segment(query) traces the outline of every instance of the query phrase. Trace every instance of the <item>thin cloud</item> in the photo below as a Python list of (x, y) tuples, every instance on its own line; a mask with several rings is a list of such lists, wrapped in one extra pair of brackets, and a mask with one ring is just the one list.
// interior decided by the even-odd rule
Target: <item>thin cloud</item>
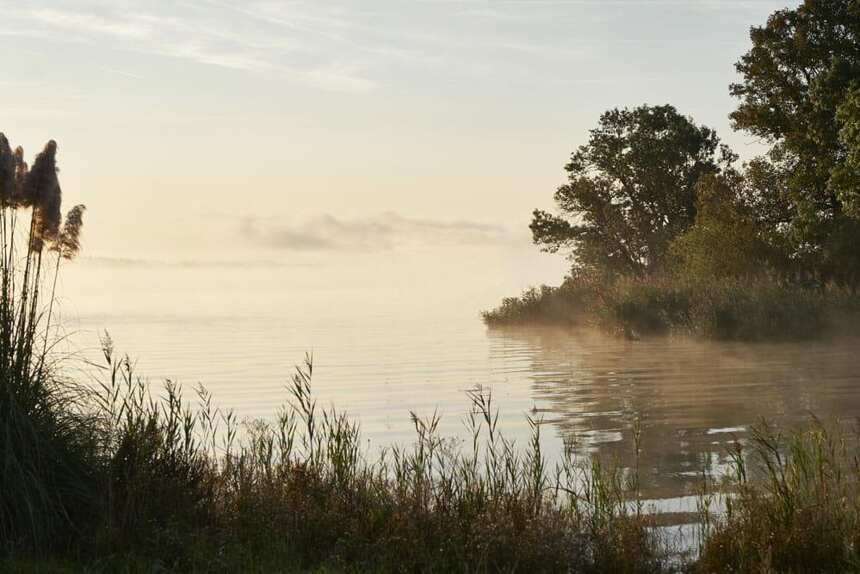
[(145, 269), (154, 268), (200, 269), (219, 268), (246, 269), (269, 268), (293, 268), (318, 267), (318, 263), (296, 262), (288, 262), (268, 260), (218, 260), (196, 259), (170, 260), (146, 259), (94, 256), (85, 256), (80, 258), (83, 262), (101, 267), (120, 268), (141, 268)]
[(106, 72), (112, 74), (135, 80), (142, 80), (146, 79), (142, 75), (129, 71), (106, 67), (102, 67), (101, 69)]
[(246, 218), (239, 231), (244, 238), (258, 245), (278, 249), (298, 251), (376, 252), (411, 246), (466, 245), (487, 245), (510, 241), (510, 232), (502, 226), (466, 220), (444, 221), (406, 217), (390, 211), (364, 218), (346, 219), (324, 214), (300, 222), (285, 223), (272, 219)]
[(51, 42), (102, 45), (107, 41), (114, 48), (143, 54), (173, 58), (195, 63), (248, 72), (274, 72), (306, 85), (329, 91), (352, 93), (365, 93), (374, 90), (377, 83), (362, 74), (365, 67), (354, 61), (344, 62), (338, 54), (330, 55), (319, 45), (308, 47), (301, 34), (308, 34), (302, 22), (297, 33), (291, 36), (282, 33), (283, 28), (276, 30), (258, 25), (247, 19), (237, 21), (206, 9), (206, 5), (176, 5), (177, 13), (154, 12), (151, 5), (132, 2), (119, 10), (108, 3), (90, 5), (89, 10), (78, 7), (21, 7), (7, 11), (8, 19), (0, 30), (0, 35), (18, 34), (19, 30), (28, 30), (26, 36)]
[(90, 33), (101, 34), (129, 38), (142, 38), (150, 35), (151, 31), (147, 26), (143, 26), (133, 19), (121, 19), (89, 13), (68, 11), (56, 9), (35, 9), (24, 12), (26, 18), (52, 26), (85, 34)]

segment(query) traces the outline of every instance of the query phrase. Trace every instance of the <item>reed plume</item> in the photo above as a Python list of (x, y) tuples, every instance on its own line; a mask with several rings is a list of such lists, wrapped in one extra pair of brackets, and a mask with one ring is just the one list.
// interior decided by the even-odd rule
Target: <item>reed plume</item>
[(60, 256), (66, 259), (72, 259), (81, 250), (80, 238), (80, 234), (83, 222), (83, 213), (86, 209), (85, 205), (79, 204), (70, 209), (65, 218), (62, 230), (59, 234), (56, 241), (52, 247), (52, 250), (58, 252)]
[(29, 171), (29, 167), (26, 161), (24, 161), (24, 152), (23, 147), (19, 146), (14, 149), (15, 175), (15, 179), (13, 192), (11, 203), (11, 207), (28, 207), (30, 204), (25, 196), (24, 183), (27, 178)]
[(5, 206), (9, 204), (14, 193), (15, 186), (16, 164), (15, 156), (7, 139), (3, 133), (0, 133), (0, 205)]
[(32, 206), (33, 228), (32, 239), (35, 250), (40, 251), (45, 241), (55, 242), (58, 237), (61, 218), (61, 190), (57, 176), (56, 156), (57, 146), (55, 140), (50, 140), (41, 153), (37, 155), (31, 170), (24, 181), (24, 197), (28, 199)]

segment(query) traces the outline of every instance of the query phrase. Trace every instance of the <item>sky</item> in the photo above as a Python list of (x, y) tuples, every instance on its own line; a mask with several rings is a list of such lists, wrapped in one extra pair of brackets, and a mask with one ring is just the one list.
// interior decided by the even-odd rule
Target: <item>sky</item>
[(0, 130), (32, 157), (49, 138), (57, 139), (65, 206), (86, 203), (85, 257), (114, 261), (204, 262), (261, 260), (289, 264), (337, 256), (354, 261), (434, 250), (480, 257), (480, 246), (491, 247), (512, 275), (524, 268), (523, 282), (552, 276), (562, 264), (530, 247), (528, 225), (533, 208), (551, 208), (553, 191), (564, 181), (563, 166), (605, 109), (667, 102), (713, 128), (744, 158), (760, 150), (751, 136), (732, 132), (727, 116), (735, 106), (727, 87), (736, 78), (733, 64), (749, 45), (748, 30), (788, 2), (764, 0), (476, 0), (248, 1), (0, 1), (0, 53), (4, 54)]

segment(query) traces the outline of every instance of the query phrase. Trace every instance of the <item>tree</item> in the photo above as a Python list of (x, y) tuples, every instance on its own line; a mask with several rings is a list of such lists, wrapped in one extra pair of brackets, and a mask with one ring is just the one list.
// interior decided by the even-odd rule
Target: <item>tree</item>
[(839, 126), (839, 141), (845, 150), (844, 161), (838, 163), (833, 172), (831, 179), (835, 188), (839, 190), (851, 213), (857, 215), (860, 211), (860, 78), (857, 87), (846, 95), (845, 101), (840, 105), (837, 114), (837, 122)]
[(722, 173), (737, 159), (710, 128), (697, 125), (670, 105), (658, 106), (645, 105), (634, 109), (612, 110), (601, 115), (597, 128), (591, 130), (588, 143), (578, 148), (565, 168), (568, 173), (568, 183), (558, 189), (554, 197), (561, 214), (557, 215), (540, 210), (534, 210), (531, 226), (534, 242), (550, 253), (570, 248), (570, 255), (577, 268), (641, 276), (664, 268), (672, 240), (692, 225), (696, 216), (696, 184), (703, 175)]
[(679, 276), (696, 281), (709, 281), (722, 278), (737, 279), (751, 279), (781, 268), (779, 257), (781, 250), (774, 246), (773, 238), (768, 228), (759, 224), (754, 204), (748, 200), (747, 182), (737, 174), (732, 173), (725, 176), (710, 175), (701, 178), (697, 186), (697, 212), (695, 224), (673, 241), (671, 251)]
[(765, 26), (751, 28), (752, 47), (735, 66), (744, 79), (730, 87), (731, 94), (740, 99), (739, 107), (731, 115), (735, 128), (745, 130), (773, 144), (775, 150), (791, 167), (785, 171), (795, 213), (793, 224), (802, 242), (823, 246), (832, 230), (844, 226), (840, 219), (846, 216), (860, 216), (860, 194), (856, 166), (852, 171), (849, 161), (846, 123), (855, 115), (844, 109), (852, 100), (848, 97), (860, 87), (860, 0), (807, 0), (797, 8), (777, 11), (770, 16)]

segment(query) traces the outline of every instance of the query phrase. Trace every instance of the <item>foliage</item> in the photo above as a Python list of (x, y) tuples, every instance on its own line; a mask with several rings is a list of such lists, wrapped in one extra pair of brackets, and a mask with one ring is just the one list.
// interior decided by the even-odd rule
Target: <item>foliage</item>
[(590, 131), (589, 143), (578, 148), (567, 167), (568, 183), (559, 188), (554, 197), (562, 215), (536, 210), (531, 225), (534, 241), (550, 253), (571, 247), (573, 260), (579, 268), (640, 276), (660, 269), (665, 265), (670, 242), (693, 223), (696, 215), (696, 184), (702, 175), (719, 173), (730, 167), (735, 157), (719, 140), (715, 132), (679, 114), (674, 107), (666, 105), (607, 111), (601, 116), (598, 127)]
[(673, 241), (670, 250), (675, 271), (681, 280), (703, 281), (729, 279), (761, 279), (786, 265), (780, 259), (780, 249), (774, 245), (775, 241), (758, 225), (751, 205), (743, 201), (745, 191), (737, 189), (744, 184), (740, 177), (730, 178), (718, 176), (708, 176), (701, 179), (697, 186), (697, 212), (695, 224)]
[(751, 29), (752, 47), (735, 66), (744, 80), (731, 86), (731, 93), (741, 101), (731, 116), (736, 128), (745, 130), (772, 143), (771, 157), (777, 162), (789, 194), (795, 243), (808, 268), (824, 282), (834, 279), (854, 286), (858, 280), (857, 269), (860, 264), (854, 250), (846, 248), (846, 243), (855, 244), (860, 238), (856, 226), (845, 220), (860, 216), (860, 181), (852, 151), (857, 134), (856, 93), (860, 79), (860, 3), (856, 0), (806, 0), (799, 8), (780, 10), (771, 15), (766, 25)]
[(843, 307), (846, 291), (854, 297), (860, 284), (860, 101), (860, 2), (856, 0), (806, 0), (800, 7), (773, 12), (765, 25), (751, 28), (752, 47), (735, 66), (743, 78), (729, 89), (741, 102), (731, 116), (735, 128), (745, 130), (772, 144), (768, 153), (745, 164), (742, 171), (734, 169), (735, 157), (708, 127), (700, 127), (670, 106), (610, 110), (602, 115), (587, 144), (577, 149), (567, 167), (569, 181), (554, 193), (559, 215), (535, 209), (531, 226), (534, 242), (547, 251), (569, 250), (576, 289), (543, 287), (503, 301), (501, 307), (483, 314), (488, 325), (521, 324), (531, 321), (578, 324), (600, 322), (624, 333), (683, 331), (710, 336), (735, 338), (782, 337), (818, 332), (832, 310)]
[(585, 325), (589, 320), (595, 297), (597, 282), (584, 274), (579, 274), (575, 277), (569, 277), (558, 287), (543, 285), (538, 288), (527, 289), (518, 297), (506, 297), (499, 306), (494, 309), (482, 312), (482, 318), (488, 326), (508, 326), (540, 323), (570, 326)]
[(717, 515), (708, 510), (708, 504), (702, 504), (703, 533), (699, 559), (694, 568), (695, 572), (852, 572), (860, 567), (860, 473), (857, 457), (858, 436), (836, 424), (826, 425), (815, 420), (807, 429), (785, 436), (772, 426), (763, 422), (752, 429), (749, 442), (743, 446), (737, 443), (732, 450), (732, 474), (708, 498), (720, 494), (726, 499), (726, 514)]
[(592, 325), (633, 338), (651, 334), (679, 334), (726, 340), (801, 339), (816, 336), (828, 325), (830, 315), (853, 311), (849, 299), (837, 291), (822, 292), (806, 289), (789, 284), (781, 285), (767, 278), (706, 277), (698, 280), (671, 274), (664, 274), (640, 278), (623, 276), (597, 283), (581, 283), (575, 278), (568, 278), (562, 287), (527, 291), (525, 297), (508, 299), (502, 307), (484, 313), (484, 320), (491, 327), (528, 324), (561, 325)]

